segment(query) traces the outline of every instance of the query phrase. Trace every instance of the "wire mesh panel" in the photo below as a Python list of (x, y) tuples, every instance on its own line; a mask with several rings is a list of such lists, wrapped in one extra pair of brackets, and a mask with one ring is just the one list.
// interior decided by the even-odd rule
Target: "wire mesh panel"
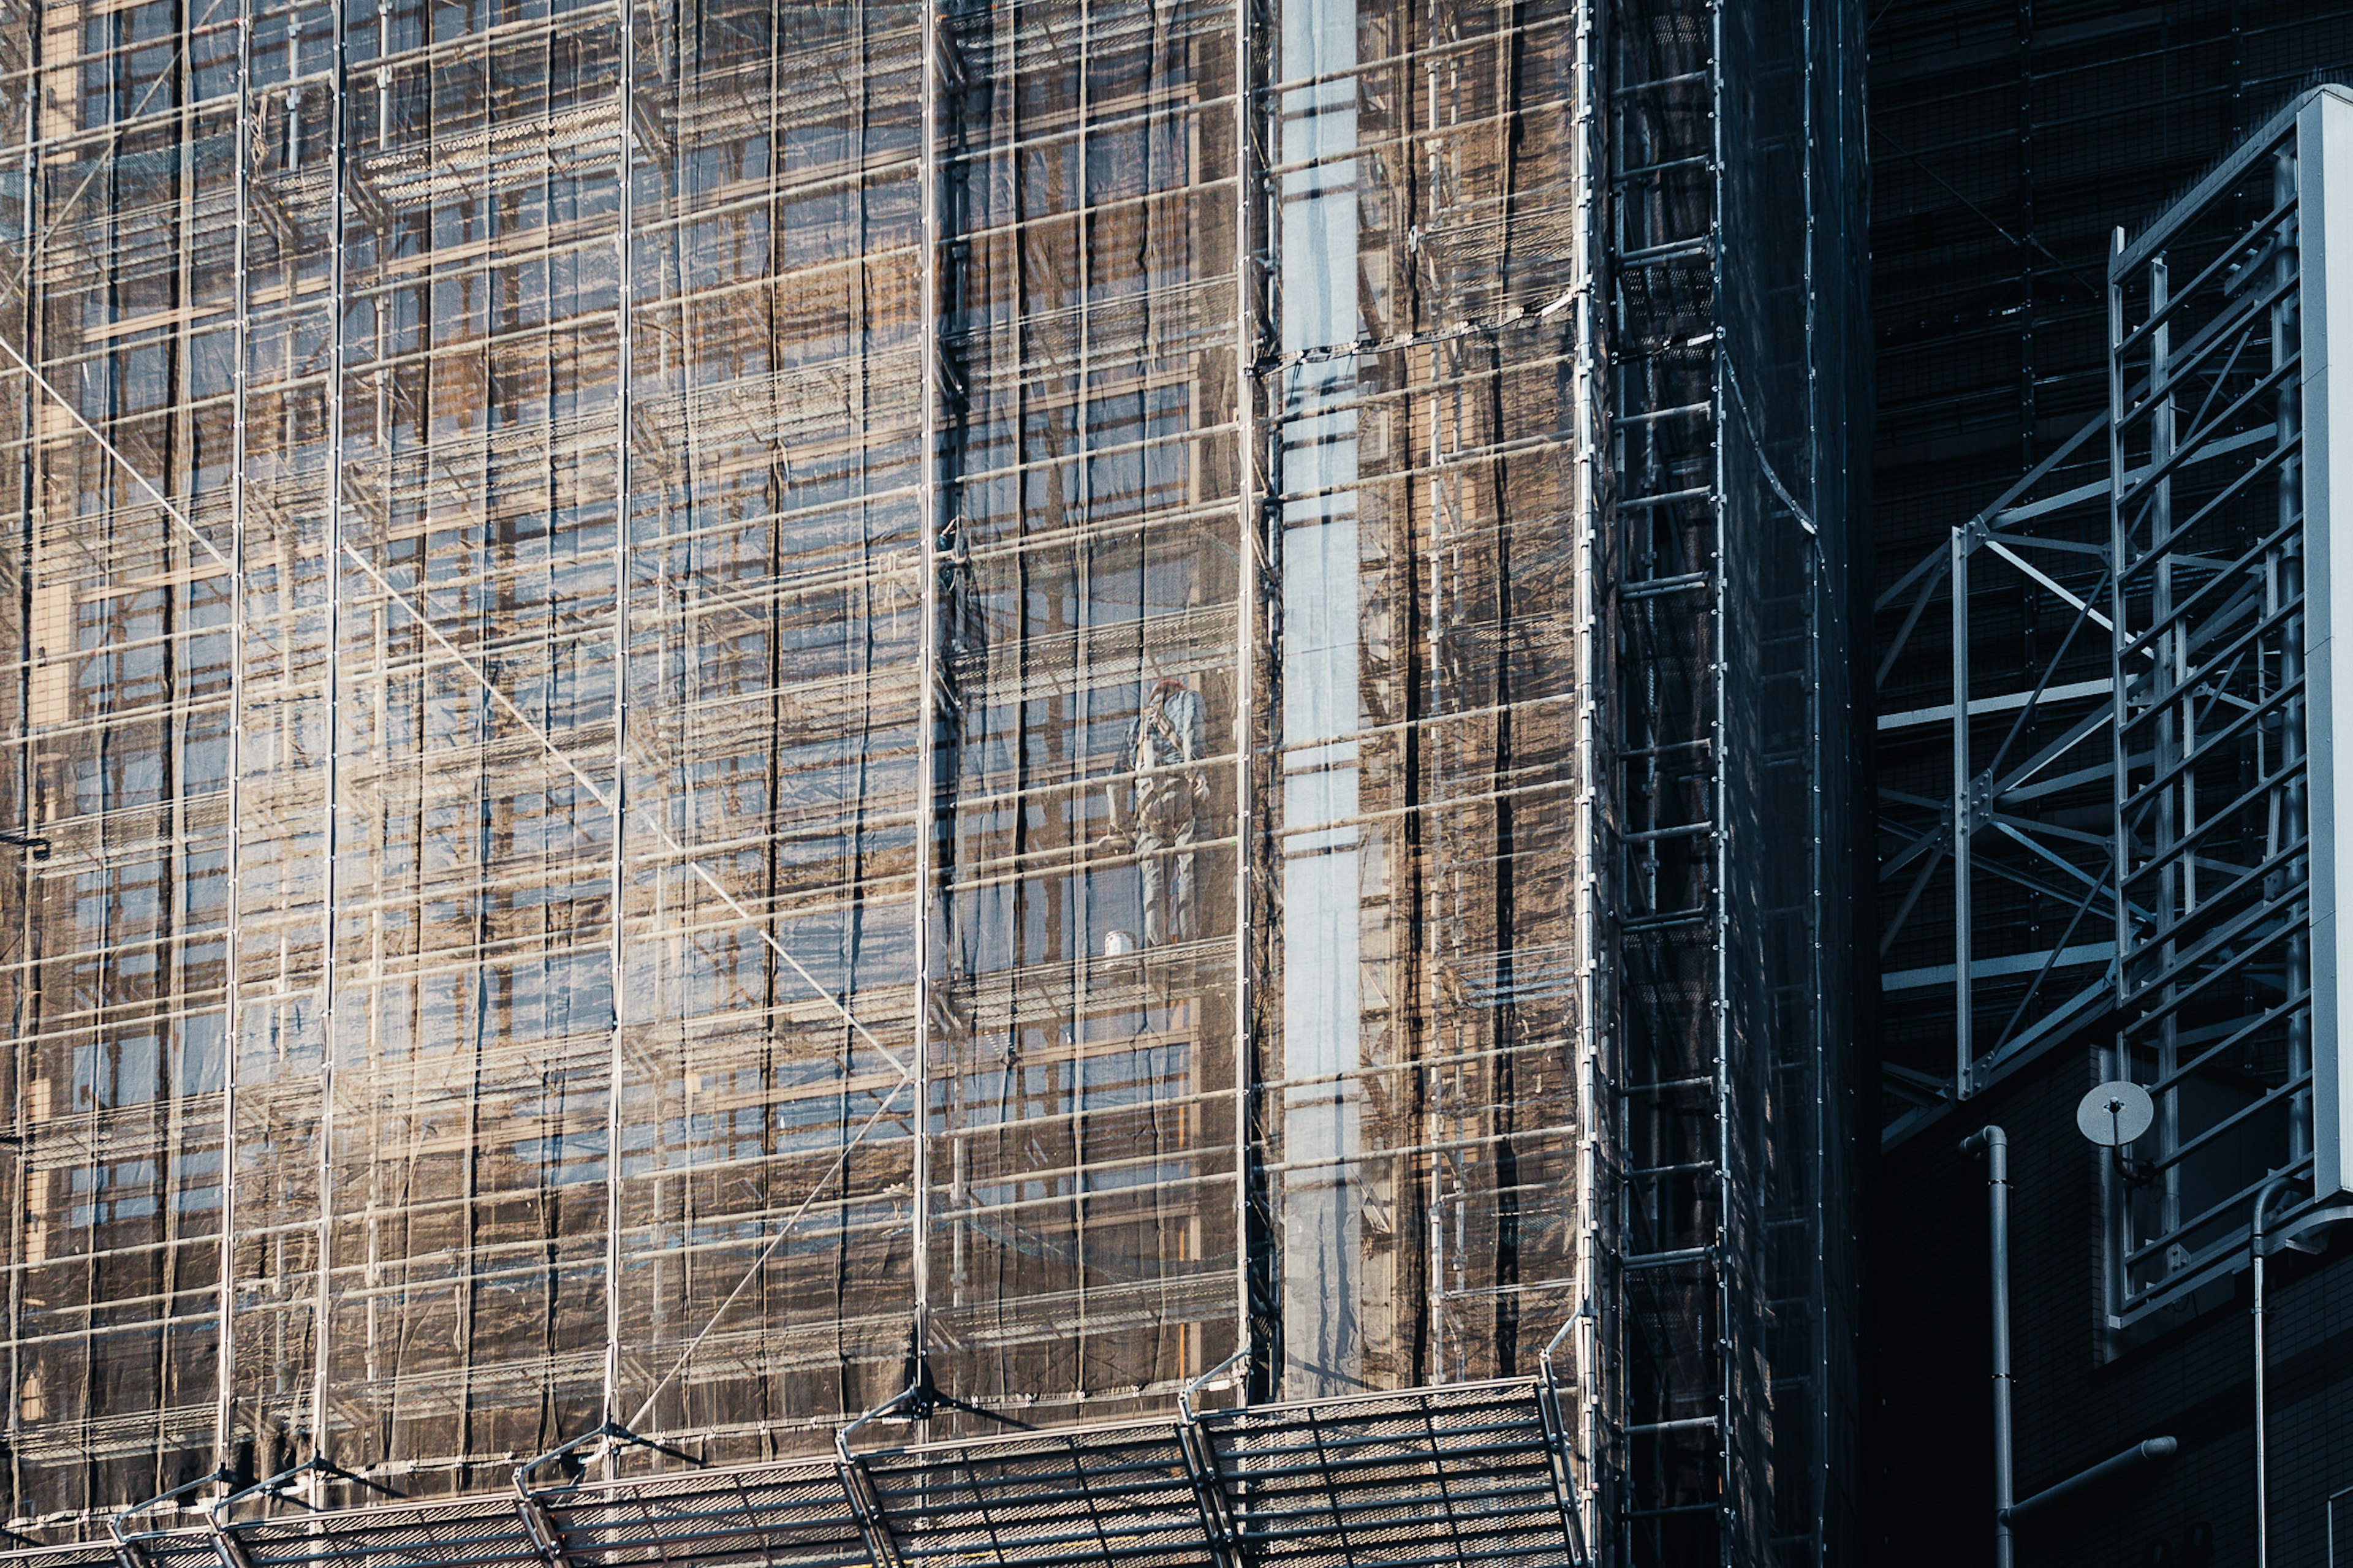
[(149, 1568), (217, 1568), (222, 1562), (216, 1536), (208, 1530), (177, 1530), (131, 1535), (126, 1542), (136, 1558)]
[(1430, 1568), (1487, 1562), (1567, 1568), (1579, 1561), (1556, 1484), (1549, 1431), (1534, 1383), (1457, 1386), (1324, 1403), (1240, 1409), (1203, 1418), (1208, 1456), (1242, 1549), (1252, 1563), (1320, 1568)]
[(899, 1563), (987, 1563), (1039, 1568), (1080, 1564), (1125, 1568), (1209, 1568), (1216, 1561), (1177, 1427), (1151, 1426), (909, 1449), (860, 1457), (855, 1463), (874, 1501), (888, 1547)]
[(229, 1524), (222, 1531), (242, 1568), (545, 1568), (512, 1495), (493, 1493), (452, 1502), (421, 1506), (391, 1506), (269, 1518)]
[(121, 1560), (111, 1545), (100, 1542), (10, 1553), (8, 1561), (26, 1568), (121, 1568)]
[(540, 1496), (539, 1502), (560, 1535), (563, 1556), (574, 1568), (642, 1568), (654, 1564), (757, 1564), (788, 1568), (851, 1568), (870, 1562), (864, 1536), (836, 1468), (828, 1462), (712, 1472), (687, 1472), (635, 1479), (621, 1484)]

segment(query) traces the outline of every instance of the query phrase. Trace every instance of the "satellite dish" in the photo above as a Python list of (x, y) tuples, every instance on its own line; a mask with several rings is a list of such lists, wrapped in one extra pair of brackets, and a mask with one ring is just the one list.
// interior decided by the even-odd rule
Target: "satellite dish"
[(2096, 1085), (2079, 1104), (2076, 1119), (2080, 1131), (2093, 1143), (2108, 1148), (2122, 1148), (2147, 1131), (2154, 1121), (2155, 1108), (2150, 1095), (2142, 1086), (2128, 1080), (2116, 1080)]

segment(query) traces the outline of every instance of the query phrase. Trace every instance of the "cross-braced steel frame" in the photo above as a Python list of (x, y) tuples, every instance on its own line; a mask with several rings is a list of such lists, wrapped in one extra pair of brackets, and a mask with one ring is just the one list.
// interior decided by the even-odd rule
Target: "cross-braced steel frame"
[(2303, 176), (2299, 155), (2327, 89), (2294, 101), (2128, 244), (2119, 228), (2107, 278), (2109, 406), (1879, 596), (1881, 904), (1883, 994), (1909, 1016), (1884, 1060), (1885, 1141), (1897, 1142), (2052, 1049), (2096, 1041), (2105, 1076), (2141, 1081), (2157, 1101), (2157, 1127), (2103, 1170), (2107, 1318), (2121, 1330), (2242, 1260), (2253, 1195), (2271, 1177), (2310, 1178), (2314, 1051), (2306, 511)]
[[(1877, 598), (1882, 919), (1878, 956), (1905, 955), (1881, 976), (1883, 1004), (1905, 1019), (1882, 1063), (1889, 1141), (1898, 1141), (2108, 1012), (2114, 941), (2106, 912), (2112, 856), (2107, 811), (2111, 697), (2105, 416), (2083, 428)], [(2035, 656), (2026, 679), (1986, 679), (1970, 656), (1974, 638), (2000, 637)]]

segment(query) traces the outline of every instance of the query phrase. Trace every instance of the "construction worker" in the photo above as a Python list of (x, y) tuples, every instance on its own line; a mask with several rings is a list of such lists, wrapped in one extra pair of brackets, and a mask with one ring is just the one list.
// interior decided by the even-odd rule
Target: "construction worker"
[(1204, 750), (1204, 700), (1179, 677), (1164, 675), (1157, 679), (1126, 735), (1122, 762), (1127, 795), (1124, 810), (1119, 780), (1107, 787), (1113, 826), (1130, 839), (1138, 859), (1145, 948), (1191, 940), (1197, 933), (1194, 902), (1194, 844), (1198, 815), (1209, 793), (1201, 763)]

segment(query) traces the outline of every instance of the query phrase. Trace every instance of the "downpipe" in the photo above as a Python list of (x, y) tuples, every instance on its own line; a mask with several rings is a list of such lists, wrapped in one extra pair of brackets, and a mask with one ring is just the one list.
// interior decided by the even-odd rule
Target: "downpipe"
[(2254, 1200), (2251, 1225), (2252, 1305), (2253, 1352), (2253, 1398), (2254, 1479), (2257, 1531), (2256, 1568), (2269, 1568), (2268, 1523), (2265, 1245), (2269, 1209), (2280, 1194), (2292, 1189), (2293, 1179), (2276, 1174), (2263, 1184)]
[(2273, 1236), (2271, 1210), (2281, 1195), (2300, 1187), (2303, 1178), (2275, 1173), (2257, 1192), (2251, 1216), (2250, 1237), (2253, 1352), (2254, 1476), (2257, 1529), (2255, 1568), (2269, 1568), (2268, 1423), (2267, 1402), (2267, 1324), (2268, 1311), (2266, 1262), (2269, 1253), (2284, 1247), (2307, 1252), (2319, 1251), (2321, 1234), (2353, 1217), (2353, 1205), (2337, 1205), (2314, 1209), (2292, 1220), (2282, 1234)]
[(1959, 1148), (1966, 1156), (1984, 1155), (1988, 1168), (1989, 1238), (1991, 1271), (1992, 1362), (1995, 1442), (1995, 1562), (1998, 1568), (2014, 1568), (2014, 1549), (2011, 1522), (2013, 1498), (2012, 1378), (2010, 1351), (2009, 1270), (2009, 1181), (2006, 1131), (1997, 1125), (1988, 1125), (1963, 1141)]

